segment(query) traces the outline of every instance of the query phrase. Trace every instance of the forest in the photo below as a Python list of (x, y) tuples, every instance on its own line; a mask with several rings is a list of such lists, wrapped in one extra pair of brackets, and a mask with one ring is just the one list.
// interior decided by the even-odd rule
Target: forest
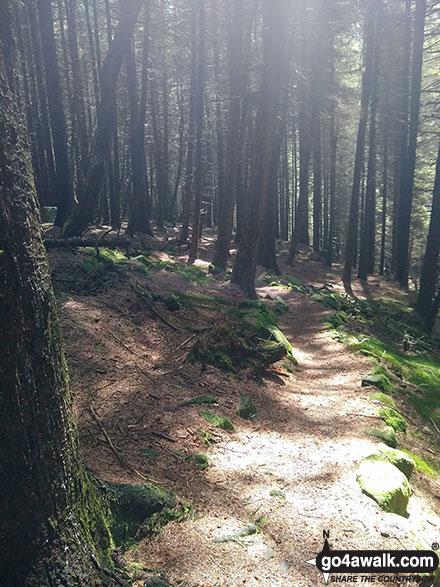
[[(336, 581), (439, 585), (440, 497), (440, 1), (431, 0), (0, 0), (0, 587), (239, 587), (310, 587)], [(430, 568), (339, 571), (322, 569), (319, 561), (328, 551), (422, 551), (434, 560)]]

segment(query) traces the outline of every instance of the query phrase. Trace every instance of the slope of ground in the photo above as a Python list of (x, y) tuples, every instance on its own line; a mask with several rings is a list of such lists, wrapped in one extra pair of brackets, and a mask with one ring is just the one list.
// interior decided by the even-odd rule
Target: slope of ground
[[(334, 338), (323, 322), (330, 311), (299, 293), (258, 283), (258, 295), (279, 296), (290, 308), (278, 321), (293, 346), (299, 365), (290, 376), (268, 373), (263, 386), (243, 372), (238, 378), (215, 368), (185, 361), (195, 336), (186, 326), (200, 326), (222, 320), (222, 309), (200, 301), (173, 313), (160, 304), (156, 304), (168, 325), (152, 314), (132, 288), (137, 280), (161, 295), (183, 290), (201, 294), (216, 294), (232, 302), (241, 301), (241, 293), (227, 283), (214, 281), (197, 285), (170, 271), (160, 271), (147, 276), (115, 271), (109, 265), (96, 282), (75, 269), (71, 253), (52, 254), (54, 285), (63, 292), (60, 296), (61, 317), (85, 460), (94, 473), (109, 481), (137, 483), (146, 477), (173, 491), (183, 501), (191, 503), (191, 514), (185, 522), (168, 524), (159, 536), (144, 540), (126, 556), (140, 565), (137, 585), (142, 585), (146, 570), (164, 570), (172, 584), (198, 587), (252, 585), (309, 587), (324, 584), (318, 571), (304, 562), (321, 551), (323, 530), (330, 530), (331, 544), (336, 548), (412, 548), (422, 536), (428, 543), (439, 542), (438, 482), (415, 472), (408, 519), (381, 511), (373, 501), (362, 494), (356, 482), (356, 470), (361, 460), (374, 452), (374, 440), (364, 432), (376, 420), (377, 408), (370, 398), (372, 391), (361, 387), (361, 379), (371, 371), (371, 361), (351, 353)], [(303, 257), (293, 269), (281, 266), (305, 283), (330, 283), (339, 288), (337, 273)], [(218, 398), (218, 405), (207, 408), (234, 421), (235, 433), (215, 429), (199, 414), (205, 407), (178, 405), (193, 397), (210, 394)], [(241, 419), (236, 413), (243, 395), (252, 397), (258, 407), (258, 419), (251, 422)], [(238, 540), (220, 541), (250, 525), (254, 524), (258, 532)], [(203, 472), (189, 456), (206, 452), (210, 466)], [(91, 406), (125, 465), (118, 460), (91, 413)], [(212, 436), (208, 447), (196, 432), (203, 429)], [(421, 429), (421, 421), (411, 412), (409, 420)], [(389, 287), (383, 281), (376, 289)]]

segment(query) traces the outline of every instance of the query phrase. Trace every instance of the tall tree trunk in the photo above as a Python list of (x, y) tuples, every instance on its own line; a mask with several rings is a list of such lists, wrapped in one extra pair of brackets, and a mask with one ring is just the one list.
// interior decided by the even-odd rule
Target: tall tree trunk
[(200, 236), (200, 215), (202, 195), (203, 177), (203, 141), (204, 109), (204, 95), (205, 55), (205, 9), (204, 0), (198, 0), (198, 18), (199, 24), (198, 39), (198, 59), (195, 114), (196, 131), (195, 168), (194, 191), (194, 200), (192, 230), (188, 262), (190, 265), (197, 259), (198, 253), (198, 244)]
[(0, 565), (0, 584), (12, 587), (35, 587), (52, 584), (97, 586), (102, 584), (91, 558), (93, 552), (101, 563), (110, 562), (110, 538), (99, 502), (81, 460), (66, 370), (47, 260), (41, 237), (38, 209), (29, 170), (28, 146), (23, 138), (21, 121), (17, 110), (18, 96), (5, 75), (11, 64), (11, 47), (5, 50), (5, 44), (10, 44), (9, 6), (3, 4), (0, 25), (0, 134), (0, 279), (2, 286), (0, 309), (2, 317), (0, 371), (2, 390), (0, 397), (0, 411), (2, 418), (0, 429), (0, 468), (3, 478), (0, 499), (0, 538), (2, 546)]
[(251, 166), (249, 195), (246, 205), (246, 216), (237, 256), (232, 273), (231, 282), (237, 284), (249, 297), (256, 298), (255, 287), (255, 279), (258, 251), (258, 240), (264, 213), (268, 189), (271, 159), (274, 137), (278, 101), (282, 82), (284, 58), (283, 54), (287, 25), (287, 0), (279, 0), (275, 10), (271, 0), (263, 0), (263, 70), (255, 127), (255, 140), (258, 147), (254, 149)]
[(375, 231), (376, 209), (376, 172), (377, 166), (376, 137), (377, 133), (376, 124), (378, 94), (377, 83), (377, 70), (378, 60), (377, 58), (378, 48), (376, 44), (375, 57), (375, 62), (373, 76), (373, 85), (371, 101), (368, 166), (367, 175), (367, 182), (365, 200), (364, 220), (362, 228), (360, 243), (359, 265), (358, 276), (360, 280), (366, 280), (368, 275), (374, 273), (375, 247)]
[(421, 87), (425, 25), (427, 0), (416, 0), (415, 23), (413, 58), (411, 81), (410, 116), (409, 127), (409, 137), (408, 144), (401, 170), (401, 185), (396, 255), (396, 278), (403, 287), (408, 287), (409, 265), (409, 238), (413, 197), (417, 142), (420, 109)]
[(433, 313), (433, 303), (436, 293), (436, 289), (439, 272), (440, 240), (440, 145), (439, 147), (436, 169), (436, 175), (432, 203), (432, 207), (430, 223), (425, 253), (421, 275), (420, 287), (416, 303), (416, 310), (425, 318), (430, 319)]
[(64, 237), (78, 236), (85, 231), (93, 216), (105, 178), (105, 163), (107, 159), (115, 124), (114, 115), (114, 104), (117, 78), (121, 67), (122, 61), (128, 50), (131, 36), (144, 0), (131, 0), (129, 4), (121, 14), (121, 19), (103, 65), (101, 76), (101, 97), (97, 117), (97, 125), (93, 142), (92, 152), (84, 188), (80, 195), (79, 202), (63, 228)]
[(245, 88), (245, 78), (243, 70), (243, 32), (244, 4), (243, 0), (232, 0), (231, 21), (231, 27), (229, 51), (230, 98), (229, 105), (228, 132), (226, 158), (226, 169), (224, 181), (224, 189), (219, 192), (219, 208), (218, 233), (213, 261), (213, 265), (226, 270), (229, 255), (229, 249), (232, 235), (234, 204), (235, 206), (238, 165), (238, 154), (240, 131), (241, 105)]
[(52, 131), (53, 147), (56, 167), (55, 178), (56, 199), (58, 208), (55, 222), (55, 226), (62, 226), (72, 209), (74, 202), (74, 195), (72, 178), (69, 164), (65, 114), (62, 99), (60, 79), (54, 33), (53, 20), (50, 0), (38, 0), (38, 11), (47, 91), (47, 97)]
[(349, 288), (351, 283), (351, 273), (355, 256), (359, 210), (359, 199), (361, 178), (364, 159), (365, 139), (369, 107), (373, 81), (374, 67), (374, 53), (376, 45), (377, 13), (380, 0), (372, 0), (366, 24), (365, 61), (364, 71), (362, 81), (361, 107), (357, 138), (354, 174), (345, 250), (345, 261), (343, 275), (343, 281)]

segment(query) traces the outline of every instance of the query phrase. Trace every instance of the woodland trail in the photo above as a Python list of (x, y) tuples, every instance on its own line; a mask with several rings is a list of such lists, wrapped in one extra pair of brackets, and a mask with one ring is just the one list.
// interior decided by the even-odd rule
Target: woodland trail
[[(290, 309), (279, 318), (279, 325), (293, 346), (299, 366), (290, 378), (268, 375), (263, 386), (254, 381), (237, 380), (213, 367), (200, 371), (200, 366), (185, 364), (185, 369), (167, 368), (153, 380), (141, 376), (139, 366), (142, 356), (161, 365), (173, 359), (151, 349), (148, 337), (161, 349), (171, 342), (175, 349), (178, 341), (157, 322), (144, 322), (108, 310), (118, 304), (118, 296), (130, 307), (130, 296), (125, 289), (86, 300), (73, 296), (63, 303), (63, 317), (68, 357), (91, 357), (88, 349), (103, 347), (93, 361), (102, 381), (85, 377), (84, 364), (70, 362), (85, 460), (98, 475), (111, 481), (136, 483), (140, 480), (119, 466), (109, 449), (97, 436), (86, 407), (93, 403), (113, 440), (128, 462), (191, 503), (192, 512), (184, 523), (169, 523), (156, 538), (142, 540), (137, 549), (128, 552), (128, 558), (150, 569), (164, 569), (172, 585), (234, 587), (245, 585), (272, 587), (313, 587), (325, 584), (319, 572), (304, 562), (315, 557), (322, 547), (324, 530), (329, 530), (331, 547), (345, 549), (414, 548), (421, 534), (429, 544), (440, 539), (440, 518), (433, 492), (438, 493), (438, 485), (431, 483), (431, 493), (419, 481), (419, 473), (415, 472), (412, 483), (415, 493), (410, 500), (408, 518), (385, 513), (370, 499), (361, 493), (355, 477), (360, 460), (375, 452), (375, 442), (365, 430), (376, 425), (377, 406), (369, 398), (371, 390), (361, 387), (361, 381), (372, 369), (369, 359), (352, 353), (332, 335), (323, 322), (329, 311), (304, 295), (280, 288), (260, 286), (257, 291), (260, 296), (280, 296)], [(183, 399), (211, 392), (219, 398), (218, 413), (232, 418), (237, 431), (218, 435), (217, 442), (207, 449), (194, 438), (194, 429), (207, 427), (196, 406), (173, 409), (180, 393)], [(165, 430), (177, 439), (176, 445), (156, 444), (162, 456), (147, 463), (138, 454), (148, 441), (149, 429)], [(206, 451), (211, 466), (200, 472), (171, 453), (171, 447), (188, 453)], [(258, 419), (252, 422), (240, 419), (236, 412), (242, 395), (250, 395), (258, 407)], [(237, 533), (252, 522), (259, 531), (237, 541), (219, 542), (215, 541)], [(170, 274), (155, 277), (157, 287), (169, 286)], [(305, 279), (308, 267), (302, 266), (296, 271)], [(217, 287), (223, 295), (229, 286), (221, 285)], [(111, 323), (113, 335), (109, 337), (106, 324)], [(113, 337), (124, 338), (125, 349)], [(333, 275), (318, 276), (328, 281)]]

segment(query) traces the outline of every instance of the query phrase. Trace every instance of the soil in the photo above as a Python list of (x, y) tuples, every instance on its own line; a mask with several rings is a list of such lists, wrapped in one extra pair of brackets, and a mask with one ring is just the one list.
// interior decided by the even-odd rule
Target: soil
[[(50, 251), (55, 287), (63, 292), (59, 296), (60, 315), (83, 451), (87, 466), (102, 478), (114, 482), (138, 483), (147, 478), (175, 493), (179, 500), (191, 504), (191, 514), (185, 522), (168, 524), (158, 536), (146, 539), (125, 556), (151, 570), (164, 570), (172, 585), (236, 587), (240, 585), (314, 587), (325, 583), (316, 568), (305, 563), (323, 549), (323, 531), (329, 531), (331, 547), (345, 549), (413, 549), (420, 534), (429, 544), (440, 541), (439, 482), (415, 471), (412, 481), (413, 490), (407, 518), (382, 512), (376, 503), (361, 493), (355, 477), (360, 460), (374, 452), (376, 442), (365, 430), (376, 425), (377, 406), (370, 400), (371, 390), (361, 387), (361, 381), (372, 369), (369, 359), (353, 354), (334, 338), (323, 322), (329, 311), (301, 294), (258, 283), (257, 294), (279, 296), (290, 308), (278, 321), (292, 345), (299, 364), (293, 373), (268, 372), (262, 385), (242, 372), (238, 377), (217, 368), (188, 363), (186, 357), (194, 338), (185, 326), (202, 326), (222, 320), (221, 310), (203, 305), (170, 313), (160, 302), (156, 307), (174, 329), (154, 316), (132, 288), (137, 280), (161, 295), (184, 289), (199, 293), (214, 293), (235, 302), (243, 299), (240, 291), (225, 282), (197, 286), (173, 273), (162, 271), (149, 276), (121, 276), (110, 268), (99, 278), (99, 287), (72, 267), (76, 261), (70, 251)], [(330, 269), (302, 254), (291, 268), (285, 265), (286, 250), (280, 247), (281, 272), (290, 273), (304, 283), (329, 284), (340, 291), (340, 268)], [(425, 442), (408, 433), (401, 443), (416, 452), (438, 446), (434, 431), (425, 430)], [(233, 420), (236, 432), (226, 432), (213, 427), (199, 413), (206, 408)], [(366, 291), (356, 286), (358, 295), (384, 296), (396, 290), (385, 278), (374, 278)], [(236, 413), (243, 395), (252, 397), (259, 411), (255, 421), (242, 420)], [(178, 406), (181, 402), (204, 394), (217, 397), (218, 406)], [(259, 531), (238, 541), (214, 542), (241, 530), (253, 522)], [(205, 470), (173, 451), (186, 454), (207, 453), (210, 466)], [(125, 465), (119, 461), (91, 414), (91, 405)], [(427, 426), (406, 405), (411, 431)], [(204, 239), (200, 265), (206, 267), (213, 241)], [(196, 433), (199, 428), (211, 433), (214, 443), (207, 447)], [(149, 458), (141, 451), (147, 447), (158, 452), (157, 458)], [(136, 585), (142, 585), (146, 574), (140, 573)]]

